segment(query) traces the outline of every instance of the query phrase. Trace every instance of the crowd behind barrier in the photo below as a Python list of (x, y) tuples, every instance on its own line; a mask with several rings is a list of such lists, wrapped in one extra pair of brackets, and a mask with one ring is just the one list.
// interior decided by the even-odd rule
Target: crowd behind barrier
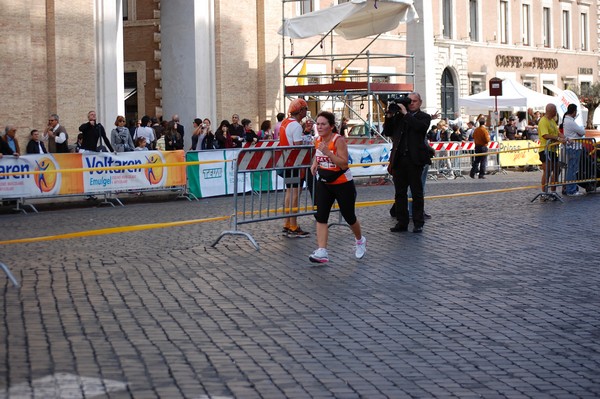
[[(86, 196), (95, 195), (104, 196), (104, 201), (115, 200), (120, 203), (119, 196), (126, 193), (156, 190), (175, 189), (194, 198), (200, 198), (233, 194), (235, 177), (234, 165), (241, 149), (221, 149), (200, 151), (150, 151), (117, 153), (96, 153), (34, 154), (18, 157), (6, 156), (0, 159), (0, 200), (17, 200), (17, 207), (26, 205), (28, 199), (71, 195)], [(353, 140), (360, 143), (348, 145), (350, 165), (354, 176), (359, 177), (387, 176), (387, 165), (391, 149), (391, 143), (370, 139)], [(453, 178), (465, 175), (472, 165), (473, 142), (435, 142), (430, 145), (436, 150), (429, 176), (434, 179), (438, 177)], [(527, 140), (512, 140), (500, 142), (491, 142), (488, 157), (489, 171), (500, 171), (504, 167), (541, 165), (538, 157), (539, 143)], [(281, 178), (273, 171), (266, 171), (269, 177), (263, 176), (259, 178), (251, 174), (240, 174), (240, 186), (246, 190), (258, 192), (268, 190), (273, 186), (282, 187)], [(279, 142), (270, 140), (246, 146), (246, 148), (276, 147)], [(172, 162), (179, 165), (158, 167)]]
[(543, 171), (544, 175), (542, 189), (532, 200), (532, 202), (539, 198), (542, 201), (555, 200), (562, 201), (562, 197), (557, 192), (559, 187), (562, 195), (567, 194), (568, 185), (572, 185), (576, 192), (590, 192), (596, 190), (597, 185), (600, 178), (599, 148), (594, 138), (582, 138), (580, 139), (571, 139), (566, 143), (563, 144), (552, 142), (547, 143), (544, 150), (547, 155), (551, 152), (557, 154), (555, 159), (549, 158)]

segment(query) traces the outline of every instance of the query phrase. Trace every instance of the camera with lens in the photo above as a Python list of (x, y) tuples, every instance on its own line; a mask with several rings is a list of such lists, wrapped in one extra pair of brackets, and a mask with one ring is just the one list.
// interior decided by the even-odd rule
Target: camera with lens
[(400, 121), (402, 120), (404, 115), (400, 111), (400, 104), (404, 105), (407, 111), (412, 100), (406, 95), (388, 98), (387, 109), (385, 113), (385, 119), (384, 126), (383, 135), (388, 136), (392, 136), (399, 128)]
[(392, 101), (388, 103), (388, 106), (386, 114), (390, 117), (396, 115), (400, 110), (400, 108), (397, 103)]
[(408, 110), (408, 108), (411, 103), (411, 99), (407, 96), (409, 95), (400, 95), (402, 96), (395, 97), (393, 100), (394, 103), (404, 105)]
[(408, 108), (411, 103), (411, 99), (407, 96), (400, 96), (392, 99), (388, 102), (388, 106), (387, 111), (388, 116), (393, 116), (397, 115), (400, 110), (399, 104), (402, 104), (408, 111)]

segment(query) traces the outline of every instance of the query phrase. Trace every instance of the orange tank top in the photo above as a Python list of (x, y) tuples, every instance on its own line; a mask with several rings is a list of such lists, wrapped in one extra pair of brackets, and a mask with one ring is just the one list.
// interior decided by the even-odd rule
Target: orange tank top
[(289, 143), (287, 136), (286, 129), (287, 127), (290, 123), (295, 121), (295, 120), (291, 118), (287, 118), (281, 123), (280, 127), (279, 136), (279, 146), (290, 146), (294, 143)]
[[(328, 170), (334, 172), (341, 171), (341, 168), (334, 163), (333, 163), (331, 159), (320, 151), (319, 147), (322, 141), (322, 137), (318, 136), (315, 141), (315, 146), (316, 150), (315, 155), (317, 161), (317, 165), (318, 169), (324, 170)], [(349, 167), (344, 173), (331, 183), (326, 184), (341, 184), (352, 180), (352, 174)], [(337, 154), (337, 149), (335, 143), (341, 136), (336, 133), (333, 138), (328, 144), (328, 149), (335, 154)]]

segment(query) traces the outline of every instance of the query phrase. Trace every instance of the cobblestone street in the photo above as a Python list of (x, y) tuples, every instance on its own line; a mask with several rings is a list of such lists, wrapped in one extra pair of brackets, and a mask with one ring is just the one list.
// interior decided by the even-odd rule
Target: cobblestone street
[[(0, 245), (0, 261), (8, 266), (22, 285), (18, 290), (5, 278), (0, 286), (0, 398), (392, 398), (469, 397), (594, 398), (600, 396), (600, 250), (598, 246), (598, 194), (564, 199), (564, 203), (533, 201), (535, 189), (425, 200), (429, 219), (422, 234), (389, 232), (394, 223), (385, 205), (358, 208), (357, 213), (369, 242), (364, 260), (354, 259), (352, 234), (345, 226), (330, 227), (329, 264), (314, 266), (307, 257), (315, 248), (313, 217), (299, 218), (301, 226), (313, 235), (307, 239), (283, 238), (279, 220), (241, 226), (261, 245), (258, 252), (245, 237), (226, 237), (214, 248), (210, 245), (228, 225), (227, 221), (191, 224), (187, 226), (23, 244)], [(3, 239), (44, 236), (102, 228), (226, 216), (233, 210), (230, 196), (196, 201), (125, 201), (126, 207), (58, 206), (30, 215), (0, 213)], [(539, 184), (539, 172), (511, 172), (477, 180), (429, 181), (425, 196), (482, 191)], [(393, 198), (393, 186), (358, 185), (358, 202)]]

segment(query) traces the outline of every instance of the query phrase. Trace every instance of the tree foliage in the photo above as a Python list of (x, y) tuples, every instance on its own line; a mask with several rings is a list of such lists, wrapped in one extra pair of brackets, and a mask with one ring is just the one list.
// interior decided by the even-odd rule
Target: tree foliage
[(593, 122), (594, 111), (600, 104), (600, 80), (590, 85), (583, 85), (579, 86), (577, 94), (579, 98), (582, 105), (587, 108), (588, 114), (586, 124), (586, 129), (594, 129)]

